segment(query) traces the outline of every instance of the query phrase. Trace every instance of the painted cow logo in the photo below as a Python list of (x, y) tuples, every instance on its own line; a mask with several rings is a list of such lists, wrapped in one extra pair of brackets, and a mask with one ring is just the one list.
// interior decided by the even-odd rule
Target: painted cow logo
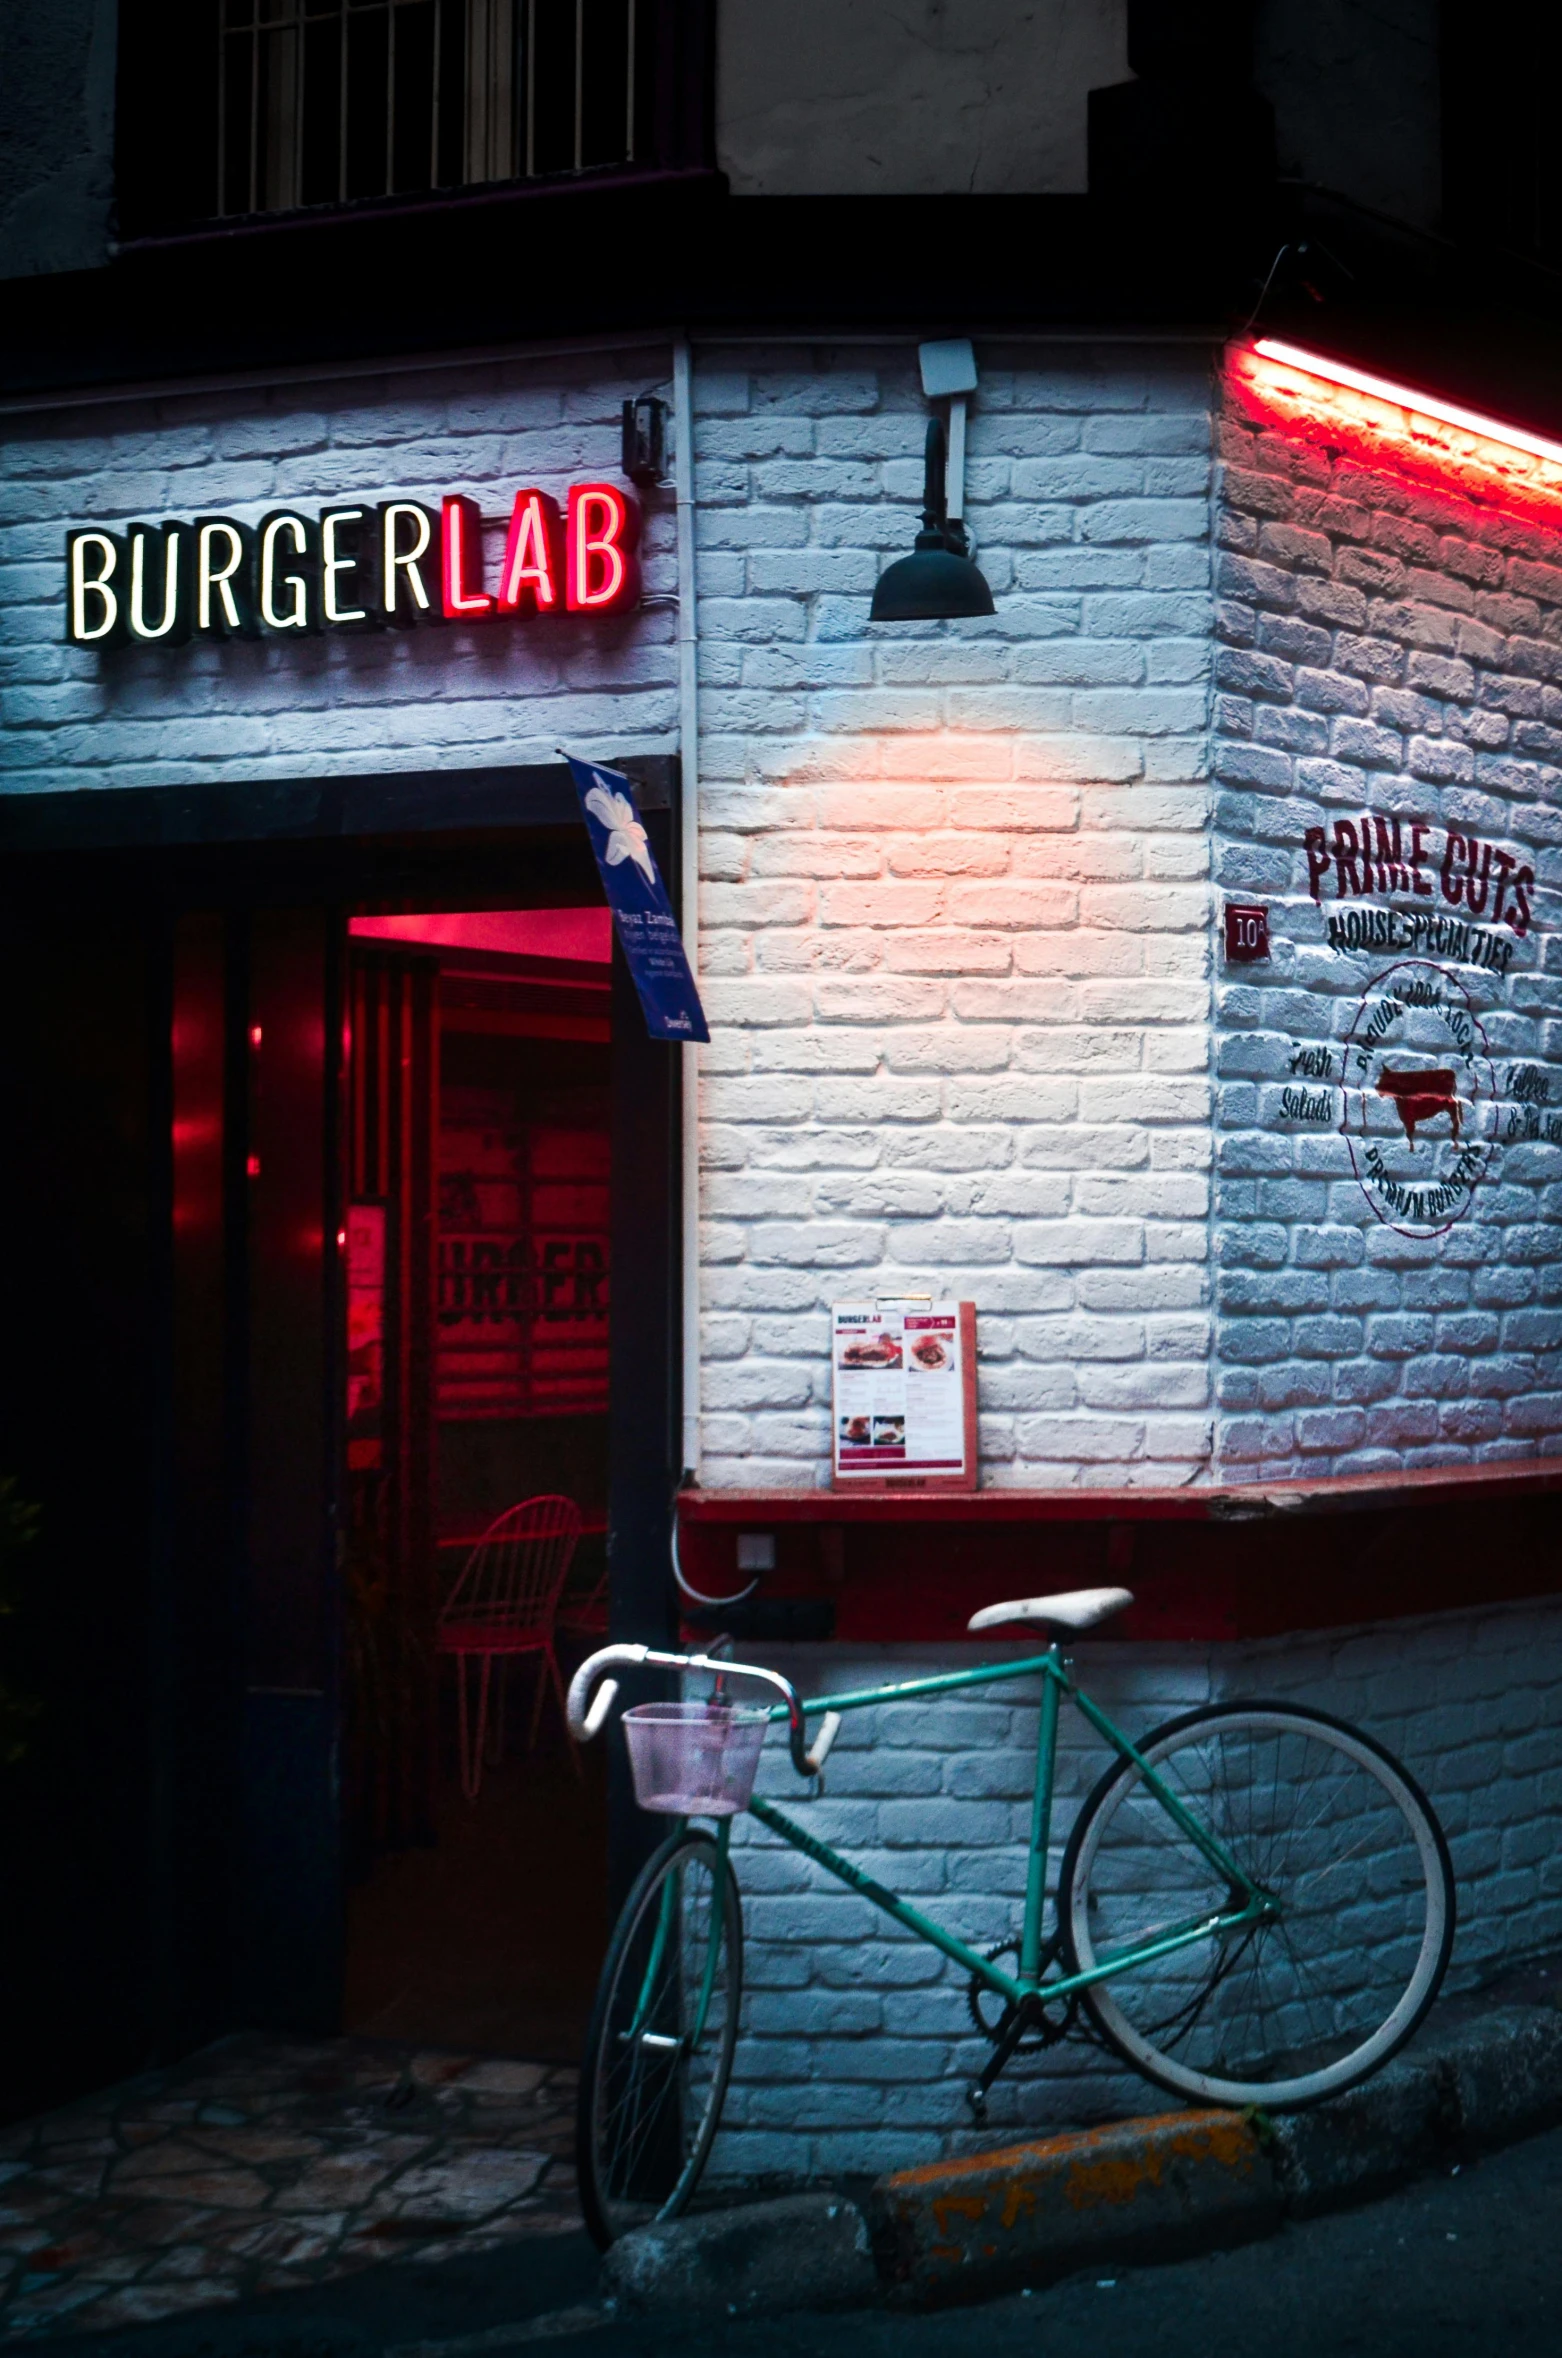
[(1375, 1217), (1405, 1237), (1439, 1236), (1468, 1213), (1493, 1153), (1495, 1086), (1484, 1033), (1464, 984), (1450, 967), (1410, 958), (1377, 975), (1358, 1007), (1343, 1056), (1342, 1127), (1357, 1180)]
[(1451, 1118), (1453, 1140), (1458, 1143), (1461, 1132), (1461, 1109), (1455, 1086), (1455, 1074), (1451, 1068), (1408, 1070), (1386, 1066), (1379, 1071), (1375, 1085), (1378, 1094), (1393, 1100), (1410, 1146), (1414, 1147), (1416, 1128), (1445, 1113)]

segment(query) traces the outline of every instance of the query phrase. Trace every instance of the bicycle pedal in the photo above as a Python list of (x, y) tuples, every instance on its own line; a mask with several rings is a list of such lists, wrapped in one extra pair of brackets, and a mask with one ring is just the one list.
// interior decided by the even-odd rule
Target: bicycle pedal
[(978, 2083), (974, 2083), (967, 2089), (967, 2101), (976, 2122), (983, 2125), (986, 2121), (988, 2110), (986, 2093)]

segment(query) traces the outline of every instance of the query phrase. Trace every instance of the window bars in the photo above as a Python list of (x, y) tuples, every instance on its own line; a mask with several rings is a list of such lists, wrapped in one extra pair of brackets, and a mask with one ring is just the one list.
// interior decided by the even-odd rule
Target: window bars
[(228, 217), (594, 170), (635, 161), (636, 0), (219, 0), (217, 212)]

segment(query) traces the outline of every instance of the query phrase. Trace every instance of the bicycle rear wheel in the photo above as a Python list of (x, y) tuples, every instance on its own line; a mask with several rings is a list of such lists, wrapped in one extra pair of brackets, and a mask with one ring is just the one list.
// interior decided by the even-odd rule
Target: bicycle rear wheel
[[(1252, 1702), (1212, 1707), (1172, 1721), (1138, 1746), (1142, 1757), (1243, 1871), (1278, 1903), (1275, 1913), (1252, 1925), (1190, 1944), (1086, 1988), (1082, 2000), (1106, 2041), (1144, 2076), (1174, 2093), (1207, 2103), (1295, 2110), (1357, 2084), (1404, 2046), (1432, 2003), (1445, 1971), (1456, 1919), (1452, 1870), (1442, 1829), (1415, 1781), (1378, 1743), (1342, 1722), (1300, 1707)], [(1060, 1878), (1059, 1918), (1068, 1970), (1085, 1971), (1166, 1929), (1232, 1908), (1226, 1880), (1158, 1803), (1132, 1762), (1118, 1761), (1090, 1794), (1069, 1839)]]
[(610, 1943), (587, 2036), (577, 2111), (577, 2165), (582, 2212), (590, 2235), (602, 2250), (633, 2228), (679, 2216), (695, 2190), (719, 2122), (737, 2035), (742, 1976), (741, 1903), (731, 1863), (707, 1834), (680, 1830), (653, 1855), (629, 1894)]

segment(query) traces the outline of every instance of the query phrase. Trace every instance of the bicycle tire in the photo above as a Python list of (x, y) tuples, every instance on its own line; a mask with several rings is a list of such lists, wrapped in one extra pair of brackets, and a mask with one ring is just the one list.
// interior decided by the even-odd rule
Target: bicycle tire
[[(1137, 1750), (1247, 1873), (1282, 1900), (1278, 1917), (1086, 1986), (1081, 1998), (1106, 2044), (1153, 2084), (1196, 2102), (1297, 2111), (1358, 2084), (1403, 2048), (1436, 1998), (1456, 1927), (1454, 1881), (1446, 1839), (1422, 1788), (1380, 1743), (1340, 1719), (1301, 1706), (1253, 1701), (1206, 1707), (1165, 1723)], [(1106, 1954), (1229, 1901), (1224, 1879), (1160, 1806), (1131, 1761), (1119, 1760), (1098, 1780), (1070, 1834), (1059, 1876), (1059, 1921), (1067, 1970), (1088, 1971)]]
[[(732, 2065), (742, 1988), (742, 1905), (730, 1857), (722, 1861), (713, 1837), (681, 1829), (660, 1846), (639, 1875), (620, 1912), (600, 1977), (583, 2056), (577, 2109), (576, 2150), (579, 2196), (587, 2230), (602, 2251), (630, 2229), (679, 2216), (695, 2191), (718, 2125)], [(720, 1885), (721, 1910), (709, 2008), (697, 2044), (690, 2045), (690, 2012), (698, 2018), (699, 1983), (686, 1968), (697, 1957), (703, 1977), (711, 1900)], [(658, 1964), (657, 1928), (677, 1918), (676, 1931), (662, 1940)]]

